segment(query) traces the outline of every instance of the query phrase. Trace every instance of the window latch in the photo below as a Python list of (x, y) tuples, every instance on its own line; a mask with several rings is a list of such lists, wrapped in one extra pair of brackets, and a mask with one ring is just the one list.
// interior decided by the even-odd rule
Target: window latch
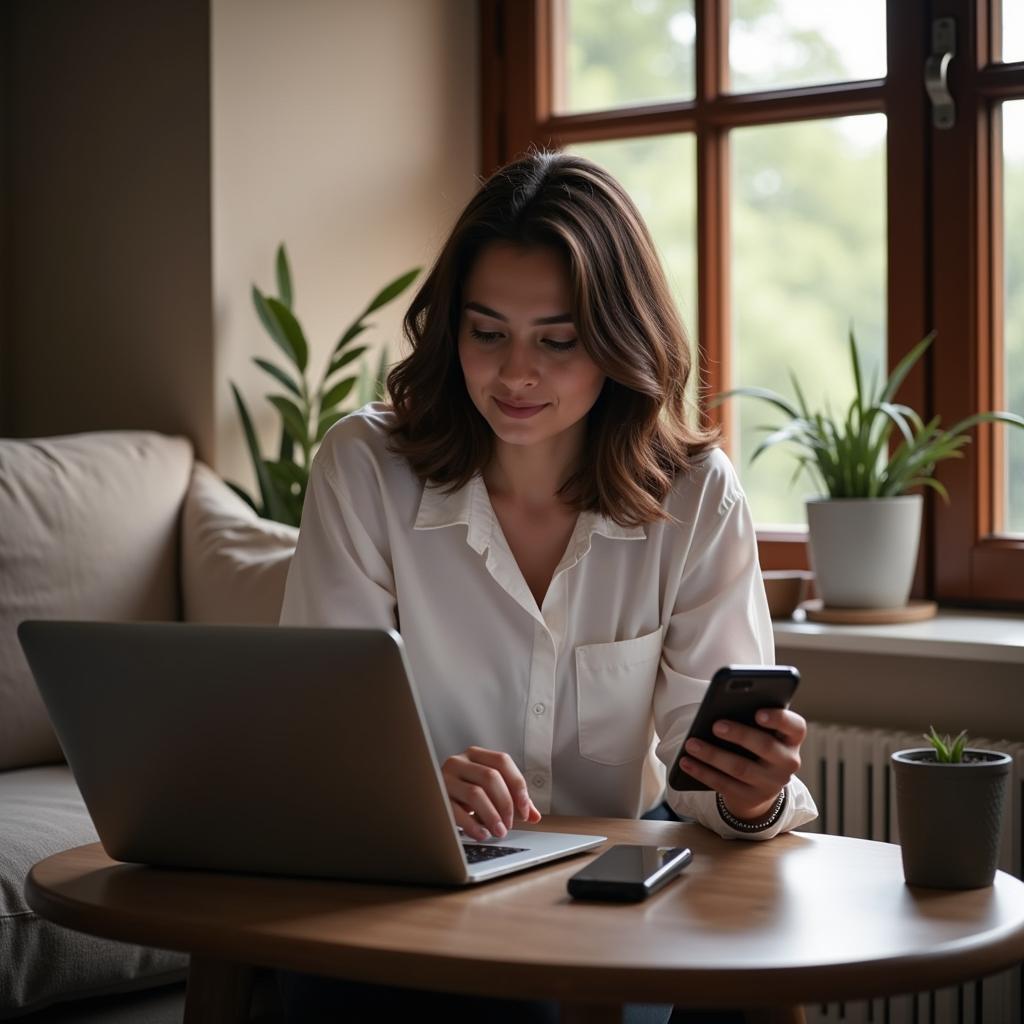
[(932, 109), (932, 123), (935, 128), (944, 130), (951, 129), (955, 123), (955, 104), (948, 87), (948, 71), (949, 65), (956, 54), (956, 21), (950, 17), (936, 18), (932, 23), (932, 40), (931, 53), (925, 64), (924, 84)]

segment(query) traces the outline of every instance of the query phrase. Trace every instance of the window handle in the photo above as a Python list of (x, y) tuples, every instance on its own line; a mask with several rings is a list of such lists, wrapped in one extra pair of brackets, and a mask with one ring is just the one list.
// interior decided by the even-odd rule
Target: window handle
[(932, 23), (932, 47), (930, 56), (926, 59), (924, 79), (925, 88), (932, 105), (932, 125), (938, 129), (951, 129), (955, 123), (955, 104), (948, 87), (948, 68), (956, 52), (956, 31), (955, 20), (950, 17), (936, 18)]

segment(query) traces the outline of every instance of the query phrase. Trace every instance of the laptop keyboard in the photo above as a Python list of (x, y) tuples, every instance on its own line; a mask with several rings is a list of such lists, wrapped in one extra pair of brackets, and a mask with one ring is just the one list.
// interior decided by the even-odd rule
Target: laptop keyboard
[(462, 843), (468, 863), (473, 864), (522, 852), (526, 852), (526, 848), (518, 848)]

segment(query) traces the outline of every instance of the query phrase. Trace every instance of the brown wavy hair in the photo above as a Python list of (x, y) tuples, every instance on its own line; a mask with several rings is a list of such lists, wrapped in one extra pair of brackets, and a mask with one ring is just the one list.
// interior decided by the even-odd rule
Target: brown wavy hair
[(583, 157), (551, 151), (533, 151), (492, 174), (465, 208), (404, 317), (404, 331), (413, 351), (388, 374), (387, 387), (396, 418), (389, 443), (392, 450), (406, 458), (420, 478), (456, 491), (491, 459), (495, 435), (469, 397), (457, 350), (463, 285), (481, 249), (492, 242), (554, 247), (568, 257), (572, 292), (572, 314), (579, 341), (607, 379), (588, 416), (586, 456), (558, 493), (573, 509), (598, 511), (625, 527), (666, 518), (662, 505), (678, 473), (689, 471), (694, 457), (718, 443), (719, 431), (688, 424), (686, 386), (691, 370), (690, 348), (652, 241), (642, 217), (622, 186), (604, 169)]

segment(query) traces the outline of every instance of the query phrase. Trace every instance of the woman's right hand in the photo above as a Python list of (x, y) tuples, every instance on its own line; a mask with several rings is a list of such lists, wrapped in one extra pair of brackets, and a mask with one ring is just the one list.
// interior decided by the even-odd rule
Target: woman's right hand
[(442, 764), (442, 774), (457, 824), (473, 839), (483, 840), (492, 835), (500, 839), (511, 829), (516, 818), (527, 823), (538, 823), (542, 816), (530, 798), (525, 779), (508, 753), (473, 746), (461, 754), (451, 756)]

